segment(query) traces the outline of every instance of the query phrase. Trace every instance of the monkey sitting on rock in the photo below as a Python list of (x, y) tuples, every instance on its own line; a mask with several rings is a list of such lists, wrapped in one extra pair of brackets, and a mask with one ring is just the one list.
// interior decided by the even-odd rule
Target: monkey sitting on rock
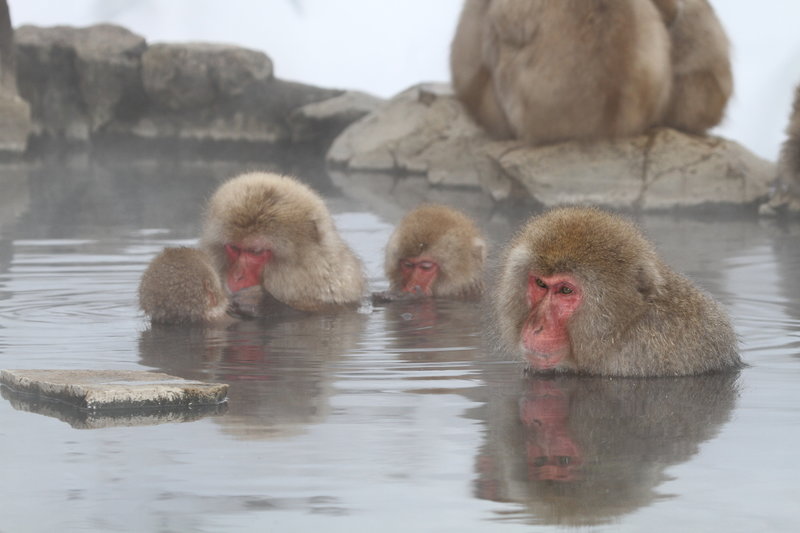
[(451, 47), (450, 67), (454, 91), (469, 113), (494, 139), (520, 139), (534, 145), (577, 140), (595, 140), (640, 135), (653, 126), (664, 126), (699, 135), (720, 122), (733, 87), (727, 37), (708, 0), (466, 0)]

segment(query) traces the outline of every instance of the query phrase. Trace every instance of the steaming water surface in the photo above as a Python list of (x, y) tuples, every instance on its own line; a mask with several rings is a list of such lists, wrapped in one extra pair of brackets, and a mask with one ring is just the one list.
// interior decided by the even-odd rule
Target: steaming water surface
[[(800, 522), (797, 444), (800, 433), (800, 226), (746, 218), (647, 216), (639, 220), (669, 262), (721, 300), (732, 313), (748, 367), (740, 375), (648, 380), (575, 378), (525, 379), (515, 364), (494, 358), (482, 334), (488, 314), (477, 305), (457, 302), (397, 303), (348, 313), (293, 317), (274, 322), (248, 321), (224, 329), (152, 328), (137, 310), (136, 289), (145, 264), (163, 247), (196, 243), (203, 202), (220, 180), (239, 171), (235, 164), (172, 167), (80, 161), (5, 170), (2, 179), (16, 184), (0, 203), (0, 368), (155, 369), (183, 377), (230, 383), (229, 405), (220, 411), (146, 418), (135, 425), (22, 401), (5, 390), (0, 405), (0, 455), (4, 458), (0, 531), (313, 531), (548, 531), (583, 525), (599, 531), (793, 531)], [(403, 191), (412, 180), (381, 189), (378, 177), (364, 182), (340, 177), (332, 182), (320, 172), (311, 174), (311, 184), (324, 193), (342, 233), (364, 261), (372, 291), (388, 287), (382, 272), (382, 249), (399, 215), (426, 195), (443, 197), (441, 191)], [(528, 213), (507, 213), (476, 200), (462, 201), (454, 191), (455, 203), (475, 216), (498, 249)]]

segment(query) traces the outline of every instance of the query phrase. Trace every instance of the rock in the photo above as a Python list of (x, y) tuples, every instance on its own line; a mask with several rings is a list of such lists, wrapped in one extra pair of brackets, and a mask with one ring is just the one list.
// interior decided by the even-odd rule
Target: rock
[(10, 405), (16, 410), (48, 416), (65, 422), (77, 429), (99, 429), (113, 427), (147, 426), (168, 423), (178, 423), (191, 422), (209, 416), (217, 416), (225, 414), (228, 408), (227, 403), (208, 405), (193, 406), (189, 409), (178, 406), (168, 408), (150, 409), (108, 409), (84, 410), (72, 405), (22, 393), (17, 393), (4, 386), (0, 390), (0, 396), (9, 401)]
[(30, 110), (27, 102), (20, 98), (17, 91), (16, 60), (14, 42), (14, 36), (8, 6), (6, 0), (0, 0), (0, 152), (21, 153), (26, 149), (27, 138), (31, 128)]
[(92, 131), (97, 131), (116, 118), (121, 117), (134, 116), (140, 113), (145, 104), (144, 94), (140, 74), (141, 57), (147, 46), (144, 38), (121, 27), (108, 24), (100, 24), (77, 31), (75, 35), (76, 66), (81, 94), (87, 110)]
[(214, 405), (225, 401), (229, 385), (185, 380), (162, 373), (138, 371), (83, 370), (1, 370), (0, 383), (17, 392), (67, 403), (84, 410), (162, 408)]
[(275, 144), (292, 142), (292, 134), (287, 118), (294, 109), (310, 103), (327, 99), (339, 95), (341, 91), (331, 90), (275, 79), (252, 84), (241, 94), (230, 98), (217, 100), (208, 106), (191, 109), (171, 110), (154, 108), (132, 124), (120, 122), (114, 126), (114, 133), (152, 140), (167, 139), (185, 141), (207, 141)]
[[(342, 92), (274, 79), (271, 58), (260, 52), (230, 45), (207, 43), (157, 44), (149, 47), (143, 38), (117, 26), (104, 24), (85, 28), (23, 26), (16, 31), (20, 94), (31, 104), (35, 136), (89, 143), (101, 137), (136, 138), (152, 141), (170, 140), (286, 144), (292, 142), (294, 132), (288, 118), (297, 108), (341, 96)], [(341, 128), (356, 111), (349, 112), (317, 117), (317, 125), (327, 122), (331, 128)], [(8, 113), (2, 117), (9, 120), (16, 115)], [(4, 108), (0, 97), (0, 110)]]
[(88, 140), (90, 134), (102, 128), (117, 116), (135, 114), (143, 107), (143, 92), (139, 75), (139, 59), (146, 46), (145, 39), (119, 26), (103, 24), (84, 28), (61, 27), (49, 28), (23, 26), (16, 31), (20, 89), (25, 99), (32, 103), (36, 133), (71, 140)]
[(73, 141), (88, 141), (91, 134), (105, 126), (117, 116), (130, 116), (139, 113), (144, 105), (143, 91), (139, 74), (140, 57), (146, 47), (145, 39), (119, 26), (103, 24), (84, 28), (61, 26), (49, 28), (22, 26), (15, 33), (20, 94), (31, 104), (35, 134)]
[(27, 144), (27, 140), (31, 127), (30, 109), (28, 103), (14, 93), (0, 88), (0, 152), (21, 153), (25, 151)]
[(144, 86), (152, 104), (146, 113), (137, 120), (130, 123), (122, 121), (115, 125), (115, 133), (147, 139), (205, 140), (273, 144), (291, 142), (292, 134), (288, 118), (295, 109), (340, 95), (342, 91), (324, 89), (273, 78), (271, 61), (265, 54), (235, 46), (205, 43), (154, 45), (144, 54), (142, 72)]
[(480, 152), (480, 147), (488, 141), (488, 137), (468, 118), (448, 85), (421, 84), (404, 91), (374, 112), (351, 125), (335, 140), (327, 154), (327, 160), (333, 166), (353, 170), (415, 173), (425, 175), (431, 184), (478, 187), (482, 175), (494, 173), (488, 158)]
[(212, 106), (218, 99), (226, 99), (241, 95), (253, 83), (273, 79), (273, 64), (267, 54), (235, 46), (211, 43), (185, 43), (181, 44), (157, 44), (150, 47), (142, 56), (142, 79), (145, 91), (154, 105), (176, 111)]
[(775, 170), (774, 164), (759, 158), (736, 143), (717, 137), (701, 137), (681, 133), (671, 129), (663, 128), (638, 137), (593, 143), (570, 142), (533, 148), (515, 143), (497, 143), (487, 148), (487, 153), (510, 179), (522, 186), (532, 198), (546, 206), (589, 203), (619, 208), (650, 210), (695, 207), (709, 204), (732, 205), (753, 205), (766, 196)]
[(291, 129), (293, 142), (322, 142), (327, 146), (348, 126), (370, 113), (375, 111), (384, 103), (383, 99), (358, 91), (348, 91), (329, 99), (305, 105), (294, 110), (290, 115), (288, 120)]
[(330, 165), (347, 173), (358, 171), (390, 173), (423, 174), (432, 185), (479, 186), (496, 201), (511, 199), (547, 206), (569, 203), (595, 204), (613, 208), (654, 210), (696, 207), (706, 205), (754, 205), (766, 196), (775, 171), (774, 164), (759, 158), (735, 142), (712, 136), (694, 136), (666, 128), (657, 129), (637, 137), (599, 142), (568, 142), (543, 146), (531, 146), (517, 141), (492, 142), (470, 120), (462, 107), (444, 86), (418, 85), (402, 93), (374, 112), (348, 127), (333, 143), (326, 157)]

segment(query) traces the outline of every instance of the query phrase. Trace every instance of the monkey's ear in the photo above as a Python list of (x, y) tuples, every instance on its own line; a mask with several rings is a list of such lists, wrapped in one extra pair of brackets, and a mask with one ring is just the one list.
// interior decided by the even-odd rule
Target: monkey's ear
[(487, 253), (487, 247), (486, 243), (483, 238), (478, 237), (473, 238), (472, 247), (473, 245), (472, 252), (474, 257), (481, 262), (485, 260)]
[(636, 274), (637, 278), (637, 290), (645, 299), (649, 299), (657, 295), (660, 291), (663, 285), (663, 279), (656, 263), (651, 260), (639, 266)]

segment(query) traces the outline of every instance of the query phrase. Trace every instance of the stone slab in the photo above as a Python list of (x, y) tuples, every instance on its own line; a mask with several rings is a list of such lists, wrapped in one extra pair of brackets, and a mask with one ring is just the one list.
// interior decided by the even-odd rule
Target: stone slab
[(111, 409), (131, 409), (190, 408), (196, 406), (219, 404), (226, 401), (228, 385), (187, 380), (162, 373), (143, 371), (115, 370), (40, 370), (0, 370), (0, 383), (18, 393), (28, 394), (66, 403), (87, 411)]
[(66, 423), (76, 429), (103, 429), (113, 427), (129, 427), (192, 422), (210, 416), (224, 416), (228, 410), (227, 402), (216, 404), (187, 407), (175, 406), (154, 409), (150, 408), (134, 409), (99, 409), (89, 410), (81, 409), (74, 405), (40, 396), (16, 392), (6, 386), (0, 386), (0, 396), (8, 401), (15, 410), (52, 417)]

